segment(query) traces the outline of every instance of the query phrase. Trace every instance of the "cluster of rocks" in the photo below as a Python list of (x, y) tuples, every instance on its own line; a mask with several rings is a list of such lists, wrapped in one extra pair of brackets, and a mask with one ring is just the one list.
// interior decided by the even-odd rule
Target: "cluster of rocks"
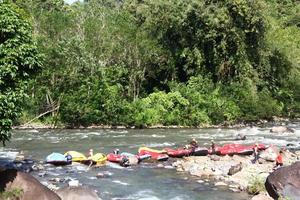
[[(276, 157), (277, 153), (277, 148), (271, 148), (261, 153), (258, 163), (252, 164), (253, 156), (240, 156), (236, 155), (232, 156), (220, 156), (214, 155), (203, 157), (188, 157), (178, 160), (172, 164), (176, 167), (177, 171), (182, 171), (190, 173), (190, 174), (198, 177), (202, 180), (214, 180), (216, 186), (228, 186), (230, 190), (235, 191), (242, 191), (246, 190), (251, 183), (255, 179), (265, 180), (273, 170), (274, 165), (274, 161)], [(287, 150), (284, 154), (285, 166), (296, 162), (300, 157), (300, 152), (292, 153)]]

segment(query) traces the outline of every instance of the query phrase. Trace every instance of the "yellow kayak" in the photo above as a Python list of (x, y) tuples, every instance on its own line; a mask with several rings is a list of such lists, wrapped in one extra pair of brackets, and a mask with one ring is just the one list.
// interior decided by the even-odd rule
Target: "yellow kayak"
[(76, 151), (69, 151), (64, 154), (65, 156), (69, 154), (70, 155), (72, 156), (72, 162), (84, 162), (88, 160), (86, 156), (83, 154)]
[(107, 159), (106, 155), (101, 153), (98, 153), (94, 155), (87, 158), (87, 160), (93, 161), (96, 165), (100, 165), (105, 163)]
[(165, 150), (158, 150), (146, 147), (140, 147), (138, 151), (140, 153), (142, 151), (146, 151), (158, 153), (162, 154), (167, 153)]

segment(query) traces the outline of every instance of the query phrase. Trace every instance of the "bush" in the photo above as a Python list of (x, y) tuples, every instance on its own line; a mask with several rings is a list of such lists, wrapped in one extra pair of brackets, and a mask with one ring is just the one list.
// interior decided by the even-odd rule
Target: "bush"
[(262, 178), (258, 177), (256, 177), (252, 179), (249, 183), (247, 187), (247, 191), (250, 195), (251, 194), (255, 195), (260, 193), (266, 191), (265, 189), (264, 182), (265, 182)]
[(1, 192), (0, 193), (0, 199), (3, 200), (10, 200), (19, 199), (21, 196), (23, 192), (23, 190), (18, 188), (14, 188), (12, 189), (7, 191)]

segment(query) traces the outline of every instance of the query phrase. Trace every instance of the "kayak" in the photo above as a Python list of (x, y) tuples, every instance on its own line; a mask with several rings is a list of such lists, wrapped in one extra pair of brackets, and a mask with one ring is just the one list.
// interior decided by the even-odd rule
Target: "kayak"
[(101, 153), (98, 153), (94, 154), (94, 155), (87, 158), (87, 160), (91, 162), (92, 160), (92, 164), (100, 165), (105, 163), (107, 159), (106, 155)]
[(189, 156), (193, 153), (193, 150), (191, 149), (185, 149), (181, 148), (177, 149), (165, 148), (164, 150), (166, 151), (168, 156), (173, 157), (182, 158), (180, 157)]
[(168, 160), (169, 156), (167, 154), (163, 154), (167, 152), (164, 150), (157, 150), (145, 147), (141, 147), (140, 149), (139, 147), (138, 153), (139, 151), (138, 156), (141, 156), (150, 155), (152, 160), (163, 161), (164, 161)]
[(251, 155), (253, 153), (253, 149), (252, 146), (246, 146), (239, 144), (227, 144), (220, 148), (220, 155)]
[(208, 149), (204, 147), (197, 147), (197, 149), (196, 147), (192, 153), (193, 156), (204, 156), (208, 155)]
[(140, 152), (142, 150), (152, 152), (158, 153), (162, 154), (167, 153), (166, 150), (162, 149), (164, 150), (158, 150), (146, 147), (140, 147), (138, 151)]
[(79, 152), (75, 151), (69, 151), (64, 154), (65, 156), (67, 155), (71, 155), (72, 157), (72, 162), (84, 162), (88, 160), (86, 156), (83, 154)]
[(67, 158), (68, 157), (60, 153), (54, 153), (56, 152), (52, 153), (46, 157), (46, 163), (49, 163), (55, 165), (66, 165), (71, 164), (72, 160), (68, 160)]
[[(258, 150), (265, 150), (269, 147), (265, 145), (260, 143), (259, 145), (258, 143)], [(254, 149), (255, 145), (254, 143), (252, 146), (251, 144), (251, 148)]]
[(109, 153), (108, 155), (107, 153), (107, 160), (111, 162), (120, 163), (123, 159), (124, 158), (126, 157), (120, 154)]

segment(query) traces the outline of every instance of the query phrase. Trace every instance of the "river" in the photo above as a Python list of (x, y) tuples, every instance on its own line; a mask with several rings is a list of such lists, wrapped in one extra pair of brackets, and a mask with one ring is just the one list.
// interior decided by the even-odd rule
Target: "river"
[[(14, 130), (11, 142), (7, 146), (4, 151), (22, 150), (26, 156), (38, 161), (44, 161), (47, 155), (53, 152), (58, 152), (63, 153), (69, 150), (75, 150), (86, 154), (91, 147), (95, 152), (110, 153), (114, 148), (118, 148), (122, 151), (136, 153), (140, 146), (146, 146), (160, 149), (164, 147), (178, 147), (186, 143), (192, 138), (196, 138), (199, 142), (201, 146), (208, 146), (210, 141), (214, 139), (217, 144), (221, 144), (234, 142), (243, 143), (252, 143), (257, 142), (282, 146), (291, 145), (295, 149), (299, 148), (300, 126), (299, 122), (289, 123), (289, 127), (296, 129), (295, 133), (280, 134), (274, 135), (269, 132), (269, 127), (261, 128), (255, 127), (251, 128), (231, 129), (144, 129), (140, 130), (136, 129), (83, 129), (69, 130), (65, 129), (49, 130)], [(245, 192), (237, 193), (231, 192), (228, 188), (219, 186), (217, 187), (211, 182), (207, 181), (203, 182), (198, 179), (183, 172), (178, 172), (174, 169), (159, 167), (155, 164), (151, 163), (142, 163), (136, 167), (120, 168), (109, 165), (97, 168), (88, 169), (84, 166), (73, 166), (59, 167), (47, 166), (47, 174), (43, 177), (38, 176), (37, 172), (32, 174), (44, 183), (55, 177), (63, 178), (68, 180), (75, 179), (84, 185), (88, 185), (98, 191), (98, 195), (105, 200), (113, 199), (116, 200), (153, 199), (168, 200), (193, 199), (198, 200), (213, 199), (236, 200), (249, 199), (249, 197)], [(243, 141), (234, 141), (234, 137), (239, 133), (243, 133), (247, 136), (247, 140)], [(101, 178), (96, 178), (97, 173), (102, 173), (108, 176)], [(67, 185), (63, 181), (59, 186)]]

